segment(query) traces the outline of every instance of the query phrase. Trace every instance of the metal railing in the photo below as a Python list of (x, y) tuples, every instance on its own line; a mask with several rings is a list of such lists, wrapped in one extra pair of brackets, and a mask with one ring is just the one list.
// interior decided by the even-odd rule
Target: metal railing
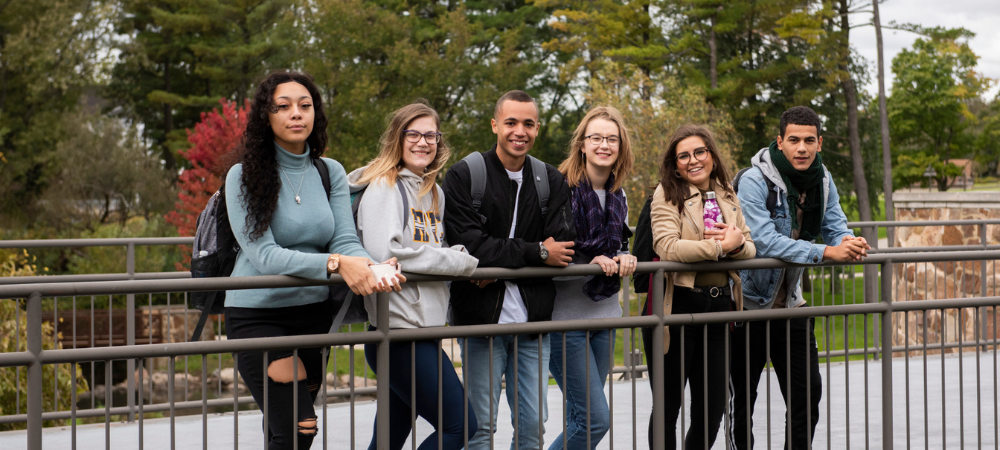
[[(187, 272), (135, 273), (135, 245), (167, 245), (190, 244), (192, 238), (136, 238), (126, 239), (62, 240), (40, 241), (12, 241), (0, 242), (0, 247), (29, 248), (47, 247), (118, 246), (126, 246), (126, 274), (107, 274), (9, 278), (0, 279), (0, 285), (26, 282), (49, 283), (54, 282), (63, 283), (88, 281), (145, 280), (167, 280), (188, 278)], [(170, 402), (155, 403), (153, 399), (152, 376), (149, 380), (150, 402), (144, 405), (140, 390), (138, 405), (132, 395), (127, 395), (127, 405), (113, 407), (110, 370), (105, 370), (105, 409), (95, 406), (95, 393), (93, 388), (90, 393), (91, 409), (76, 411), (75, 417), (91, 417), (104, 416), (108, 422), (111, 415), (121, 415), (128, 421), (134, 421), (138, 411), (170, 411), (172, 417), (178, 409), (214, 407), (231, 404), (234, 410), (241, 405), (253, 404), (249, 396), (236, 396), (236, 401), (230, 402), (222, 398), (223, 391), (220, 379), (216, 385), (215, 399), (207, 399), (206, 374), (201, 377), (201, 401), (188, 399), (189, 379), (184, 377), (184, 401), (174, 403), (173, 384), (168, 387)], [(812, 294), (812, 303), (821, 305), (857, 303), (856, 271), (833, 265), (811, 269), (807, 278), (814, 284), (822, 284), (829, 279), (831, 298), (822, 298), (827, 290), (819, 288), (820, 298)], [(965, 221), (877, 222), (850, 223), (850, 227), (872, 227), (876, 234), (879, 227), (940, 226), (977, 226), (984, 242), (978, 246), (969, 246), (877, 249), (872, 252), (885, 254), (912, 251), (951, 251), (977, 249), (996, 249), (1000, 246), (986, 244), (986, 225), (997, 226), (1000, 220), (973, 220)], [(864, 330), (861, 336), (856, 333), (858, 326), (858, 315), (851, 315), (854, 344), (849, 344), (847, 316), (843, 321), (845, 327), (843, 348), (839, 350), (826, 349), (826, 358), (848, 357), (860, 355), (877, 359), (880, 354), (880, 342), (879, 322), (872, 323), (874, 333), (869, 343), (869, 330)], [(631, 327), (623, 327), (621, 343), (624, 362), (611, 370), (627, 379), (641, 374), (647, 367), (642, 364), (642, 356), (637, 350)], [(357, 388), (353, 386), (354, 366), (353, 346), (349, 348), (349, 357), (351, 386), (329, 392), (329, 399), (345, 396), (374, 393), (375, 388), (368, 386)], [(126, 295), (126, 343), (130, 345), (136, 342), (135, 312), (136, 306), (135, 292)], [(881, 284), (877, 276), (870, 276), (870, 270), (861, 277), (865, 288), (861, 296), (862, 302), (875, 300)], [(142, 386), (143, 371), (136, 372), (136, 359), (125, 359), (128, 365), (126, 392), (136, 392), (136, 385)], [(957, 277), (954, 286), (962, 285), (962, 295), (976, 294), (985, 297), (992, 286), (992, 294), (996, 296), (996, 286), (981, 282), (975, 292), (970, 292), (965, 285), (966, 279), (962, 276), (960, 284)], [(0, 423), (26, 422), (28, 415), (18, 410), (14, 415), (0, 416)], [(626, 289), (621, 296), (627, 318), (633, 311), (632, 295)], [(71, 414), (65, 411), (51, 411), (44, 414), (45, 420), (68, 418)], [(180, 304), (184, 305), (184, 293), (171, 288), (175, 295), (167, 295), (168, 323), (171, 317), (170, 306), (171, 297), (181, 296)], [(934, 276), (924, 276), (925, 281), (932, 278), (936, 282), (940, 277), (938, 272), (948, 272), (934, 264), (930, 264)], [(929, 263), (925, 261), (896, 264), (897, 273), (906, 271), (907, 267)], [(902, 299), (911, 299), (915, 296), (911, 292), (896, 286)], [(987, 264), (979, 264), (980, 280), (987, 280)], [(982, 314), (977, 314), (983, 323), (979, 330), (987, 330), (985, 307)], [(924, 285), (922, 298), (936, 298), (929, 294), (932, 286)], [(174, 381), (173, 372), (175, 360), (170, 358), (170, 382)], [(217, 368), (222, 369), (223, 352), (218, 354)], [(154, 292), (146, 292), (150, 295), (148, 305), (152, 308)], [(960, 295), (957, 287), (948, 294), (956, 297)], [(95, 363), (91, 367), (91, 382), (95, 382), (94, 369)], [(59, 333), (59, 323), (55, 321), (53, 333)], [(239, 390), (239, 380), (236, 376), (234, 394)], [(90, 317), (95, 317), (92, 295)], [(76, 338), (76, 319), (74, 315), (72, 327)], [(111, 298), (109, 294), (109, 322), (111, 322)], [(208, 356), (202, 354), (204, 372)], [(839, 299), (837, 293), (836, 280), (840, 280)], [(112, 331), (109, 323), (108, 338), (110, 344)], [(52, 305), (57, 311), (59, 302), (53, 300)], [(937, 294), (940, 289), (935, 285), (932, 290)], [(864, 268), (874, 268), (873, 264), (865, 264)], [(71, 307), (76, 308), (77, 302), (75, 297)], [(189, 368), (185, 355), (184, 368)], [(863, 320), (863, 326), (867, 328), (868, 322)], [(221, 328), (221, 319), (215, 325)], [(858, 345), (858, 339), (866, 341)], [(186, 323), (184, 320), (185, 334), (187, 334)], [(58, 396), (58, 382), (55, 389)], [(994, 279), (996, 267), (993, 265)], [(125, 292), (118, 288), (115, 292)], [(151, 334), (148, 341), (154, 340)], [(52, 315), (57, 318), (58, 311)], [(877, 247), (877, 243), (873, 242), (873, 247)], [(366, 374), (364, 383), (368, 383)], [(624, 284), (629, 285), (629, 279)], [(152, 322), (151, 316), (147, 321)], [(848, 292), (852, 298), (848, 299)]]
[[(140, 445), (143, 416), (150, 411), (169, 411), (172, 424), (177, 408), (201, 407), (204, 420), (209, 406), (246, 404), (253, 401), (234, 390), (232, 399), (209, 399), (203, 395), (201, 401), (175, 402), (171, 391), (167, 404), (147, 405), (142, 401), (142, 390), (130, 381), (126, 392), (138, 392), (139, 400), (122, 407), (114, 407), (107, 388), (104, 409), (91, 408), (85, 415), (77, 411), (73, 386), (74, 405), (70, 411), (42, 411), (42, 369), (44, 365), (75, 364), (79, 362), (125, 360), (130, 363), (128, 373), (141, 387), (143, 371), (135, 372), (136, 362), (155, 357), (170, 357), (168, 389), (174, 391), (174, 357), (194, 355), (202, 356), (202, 393), (206, 390), (207, 355), (242, 351), (376, 343), (387, 350), (389, 342), (480, 336), (542, 333), (577, 330), (650, 328), (654, 354), (662, 354), (662, 326), (693, 326), (699, 324), (757, 320), (777, 320), (797, 317), (842, 318), (846, 336), (847, 316), (862, 316), (864, 346), (837, 353), (828, 344), (822, 356), (826, 361), (828, 380), (832, 358), (862, 355), (866, 365), (871, 355), (887, 356), (889, 352), (906, 352), (908, 365), (910, 345), (893, 346), (894, 313), (903, 313), (908, 327), (911, 312), (975, 307), (976, 325), (987, 316), (983, 308), (1000, 306), (1000, 298), (986, 296), (988, 289), (985, 276), (980, 280), (979, 298), (893, 302), (893, 268), (902, 264), (977, 262), (986, 271), (985, 261), (997, 262), (1000, 251), (982, 250), (956, 252), (873, 254), (863, 265), (879, 266), (879, 299), (865, 297), (860, 305), (843, 303), (813, 308), (663, 316), (662, 302), (652, 302), (653, 316), (609, 319), (401, 330), (385, 330), (283, 338), (119, 346), (97, 348), (42, 350), (42, 297), (127, 295), (134, 310), (134, 295), (226, 289), (244, 289), (322, 285), (327, 283), (280, 276), (216, 279), (166, 279), (41, 283), (0, 286), (0, 298), (27, 298), (26, 351), (0, 354), (0, 367), (23, 367), (27, 372), (27, 414), (1, 418), (5, 421), (27, 421), (28, 448), (41, 448), (42, 422), (48, 420), (70, 418), (75, 433), (76, 419), (88, 415), (103, 415), (107, 424), (113, 414), (139, 421)], [(782, 261), (763, 259), (705, 264), (640, 263), (637, 274), (654, 273), (653, 298), (662, 297), (664, 272), (776, 268), (790, 266)], [(521, 269), (478, 269), (471, 278), (494, 279), (599, 274), (597, 267), (576, 266), (565, 269), (543, 268)], [(971, 342), (929, 344), (925, 338), (921, 347), (926, 360), (927, 351), (972, 348), (978, 351), (995, 345), (995, 320), (993, 337), (977, 334)], [(652, 358), (652, 419), (662, 421), (662, 358)], [(893, 396), (883, 394), (881, 414), (883, 448), (893, 447)], [(323, 399), (340, 394), (351, 396), (374, 391), (379, 399), (388, 398), (387, 370), (380, 371), (375, 389), (358, 390), (354, 385), (340, 392), (323, 392)], [(811, 277), (823, 284), (827, 278), (823, 271), (831, 271), (829, 279), (845, 282), (856, 272), (836, 273), (835, 268), (856, 266), (830, 263), (817, 266), (820, 273)], [(892, 364), (881, 365), (882, 392), (893, 392)], [(385, 408), (378, 408), (378, 433), (384, 437), (388, 424)], [(872, 334), (874, 347), (869, 347), (869, 317), (881, 329)], [(654, 443), (664, 443), (663, 430), (654, 426)], [(411, 274), (410, 281), (450, 279)], [(379, 308), (379, 319), (387, 323), (387, 309)], [(388, 364), (387, 355), (379, 351), (379, 365)], [(639, 369), (635, 361), (624, 371), (633, 374)], [(824, 322), (823, 330), (836, 326), (836, 320)], [(636, 401), (635, 381), (632, 377), (633, 405)], [(203, 427), (203, 440), (207, 443), (207, 427)], [(329, 283), (342, 282), (334, 275)], [(351, 444), (355, 445), (353, 426)], [(866, 284), (876, 282), (865, 277)], [(127, 330), (135, 330), (131, 322)]]

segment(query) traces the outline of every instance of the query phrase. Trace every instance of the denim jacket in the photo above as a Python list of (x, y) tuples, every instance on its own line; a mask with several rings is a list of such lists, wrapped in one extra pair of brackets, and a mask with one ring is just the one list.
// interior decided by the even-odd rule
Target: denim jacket
[[(769, 148), (763, 148), (752, 159), (752, 168), (744, 173), (740, 181), (738, 195), (746, 222), (750, 229), (756, 246), (756, 258), (776, 258), (790, 263), (807, 264), (818, 264), (822, 262), (826, 245), (791, 238), (791, 221), (787, 205), (787, 189), (781, 175), (771, 162)], [(744, 299), (744, 308), (750, 310), (771, 308), (777, 294), (780, 281), (794, 280), (787, 290), (789, 296), (785, 304), (789, 307), (801, 306), (805, 301), (801, 289), (802, 266), (785, 269), (740, 270)], [(847, 226), (847, 219), (839, 203), (839, 195), (828, 171), (824, 165), (823, 189), (826, 207), (821, 226), (821, 232), (824, 242), (838, 245), (845, 236), (853, 236), (853, 232)], [(776, 215), (773, 220), (766, 206), (768, 191), (764, 176), (771, 180), (777, 193)]]

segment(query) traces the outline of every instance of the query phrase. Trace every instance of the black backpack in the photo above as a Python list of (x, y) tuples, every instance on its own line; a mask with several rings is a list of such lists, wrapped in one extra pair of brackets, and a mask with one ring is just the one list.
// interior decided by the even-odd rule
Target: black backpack
[[(467, 162), (470, 172), (470, 185), (473, 208), (478, 213), (480, 209), (483, 197), (485, 193), (488, 175), (485, 160), (481, 152), (473, 152), (462, 159)], [(534, 183), (541, 208), (543, 218), (547, 212), (547, 205), (550, 193), (549, 182), (545, 163), (529, 155), (527, 157), (528, 162), (531, 166), (534, 177)], [(481, 217), (484, 222), (486, 217)]]
[[(238, 255), (241, 249), (236, 239), (228, 219), (228, 212), (225, 197), (225, 184), (209, 199), (206, 207), (197, 218), (191, 267), (192, 278), (213, 277), (227, 277), (231, 275)], [(202, 311), (191, 338), (192, 342), (199, 339), (209, 314), (223, 314), (225, 291), (200, 291), (191, 293), (189, 297), (192, 308)], [(325, 190), (329, 197), (331, 187), (328, 169), (321, 159), (316, 158), (311, 160), (319, 173)]]
[[(764, 176), (764, 177), (768, 192), (768, 196), (766, 200), (766, 207), (770, 214), (771, 219), (776, 218), (777, 196), (777, 191), (774, 190), (775, 185), (768, 177)], [(745, 173), (753, 167), (751, 167), (740, 169), (733, 179), (732, 182), (733, 191), (737, 193), (739, 192), (738, 187), (741, 179)]]
[[(632, 254), (636, 257), (639, 262), (645, 262), (658, 261), (659, 259), (653, 247), (651, 224), (651, 207), (652, 197), (650, 194), (642, 208), (637, 223), (633, 241)], [(641, 274), (636, 274), (633, 278), (633, 286), (636, 293), (648, 293), (651, 280), (653, 274), (648, 274), (648, 276)]]

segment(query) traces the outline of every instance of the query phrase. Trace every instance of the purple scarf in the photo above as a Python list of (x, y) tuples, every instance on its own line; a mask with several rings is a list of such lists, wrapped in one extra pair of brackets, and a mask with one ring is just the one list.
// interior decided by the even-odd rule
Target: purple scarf
[[(612, 193), (609, 189), (615, 184), (613, 174), (606, 182), (605, 189), (609, 191), (606, 196), (605, 207), (601, 207), (600, 200), (587, 177), (582, 177), (580, 183), (572, 191), (572, 208), (577, 234), (574, 250), (591, 258), (601, 255), (613, 258), (622, 247), (622, 231), (627, 213), (628, 207), (623, 190)], [(597, 275), (585, 284), (583, 292), (595, 302), (609, 298), (620, 290), (621, 282), (618, 276)]]

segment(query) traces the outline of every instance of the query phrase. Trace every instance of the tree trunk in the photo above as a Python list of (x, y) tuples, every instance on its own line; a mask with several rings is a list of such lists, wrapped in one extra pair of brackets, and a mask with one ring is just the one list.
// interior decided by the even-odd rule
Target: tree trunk
[[(893, 197), (892, 177), (889, 128), (886, 103), (884, 65), (883, 45), (878, 5), (879, 0), (872, 0), (873, 6), (873, 20), (875, 28), (877, 41), (879, 101), (881, 136), (883, 160), (883, 185), (886, 220), (891, 221), (895, 220)], [(889, 226), (887, 230), (888, 243), (893, 246), (895, 230)]]
[(710, 20), (711, 24), (709, 38), (710, 61), (709, 76), (711, 89), (714, 90), (718, 88), (717, 73), (717, 53), (716, 30), (716, 15), (713, 15)]
[[(842, 54), (838, 64), (842, 74), (842, 79), (841, 83), (846, 101), (848, 124), (848, 138), (852, 163), (853, 179), (861, 221), (871, 221), (872, 216), (867, 181), (864, 171), (864, 163), (861, 153), (861, 147), (858, 128), (858, 110), (856, 86), (849, 70), (850, 56), (850, 47), (849, 42), (850, 24), (848, 18), (849, 9), (847, 0), (840, 0), (840, 23), (842, 36), (841, 45)], [(866, 236), (868, 240), (877, 239), (877, 236)]]
[[(169, 171), (176, 167), (176, 162), (173, 153), (170, 149), (167, 141), (169, 133), (173, 130), (173, 124), (172, 109), (169, 103), (163, 103), (164, 127), (164, 141), (162, 144), (162, 155), (164, 162), (164, 168)], [(169, 55), (164, 65), (164, 88), (165, 92), (170, 93), (171, 88), (170, 83), (170, 60)]]

